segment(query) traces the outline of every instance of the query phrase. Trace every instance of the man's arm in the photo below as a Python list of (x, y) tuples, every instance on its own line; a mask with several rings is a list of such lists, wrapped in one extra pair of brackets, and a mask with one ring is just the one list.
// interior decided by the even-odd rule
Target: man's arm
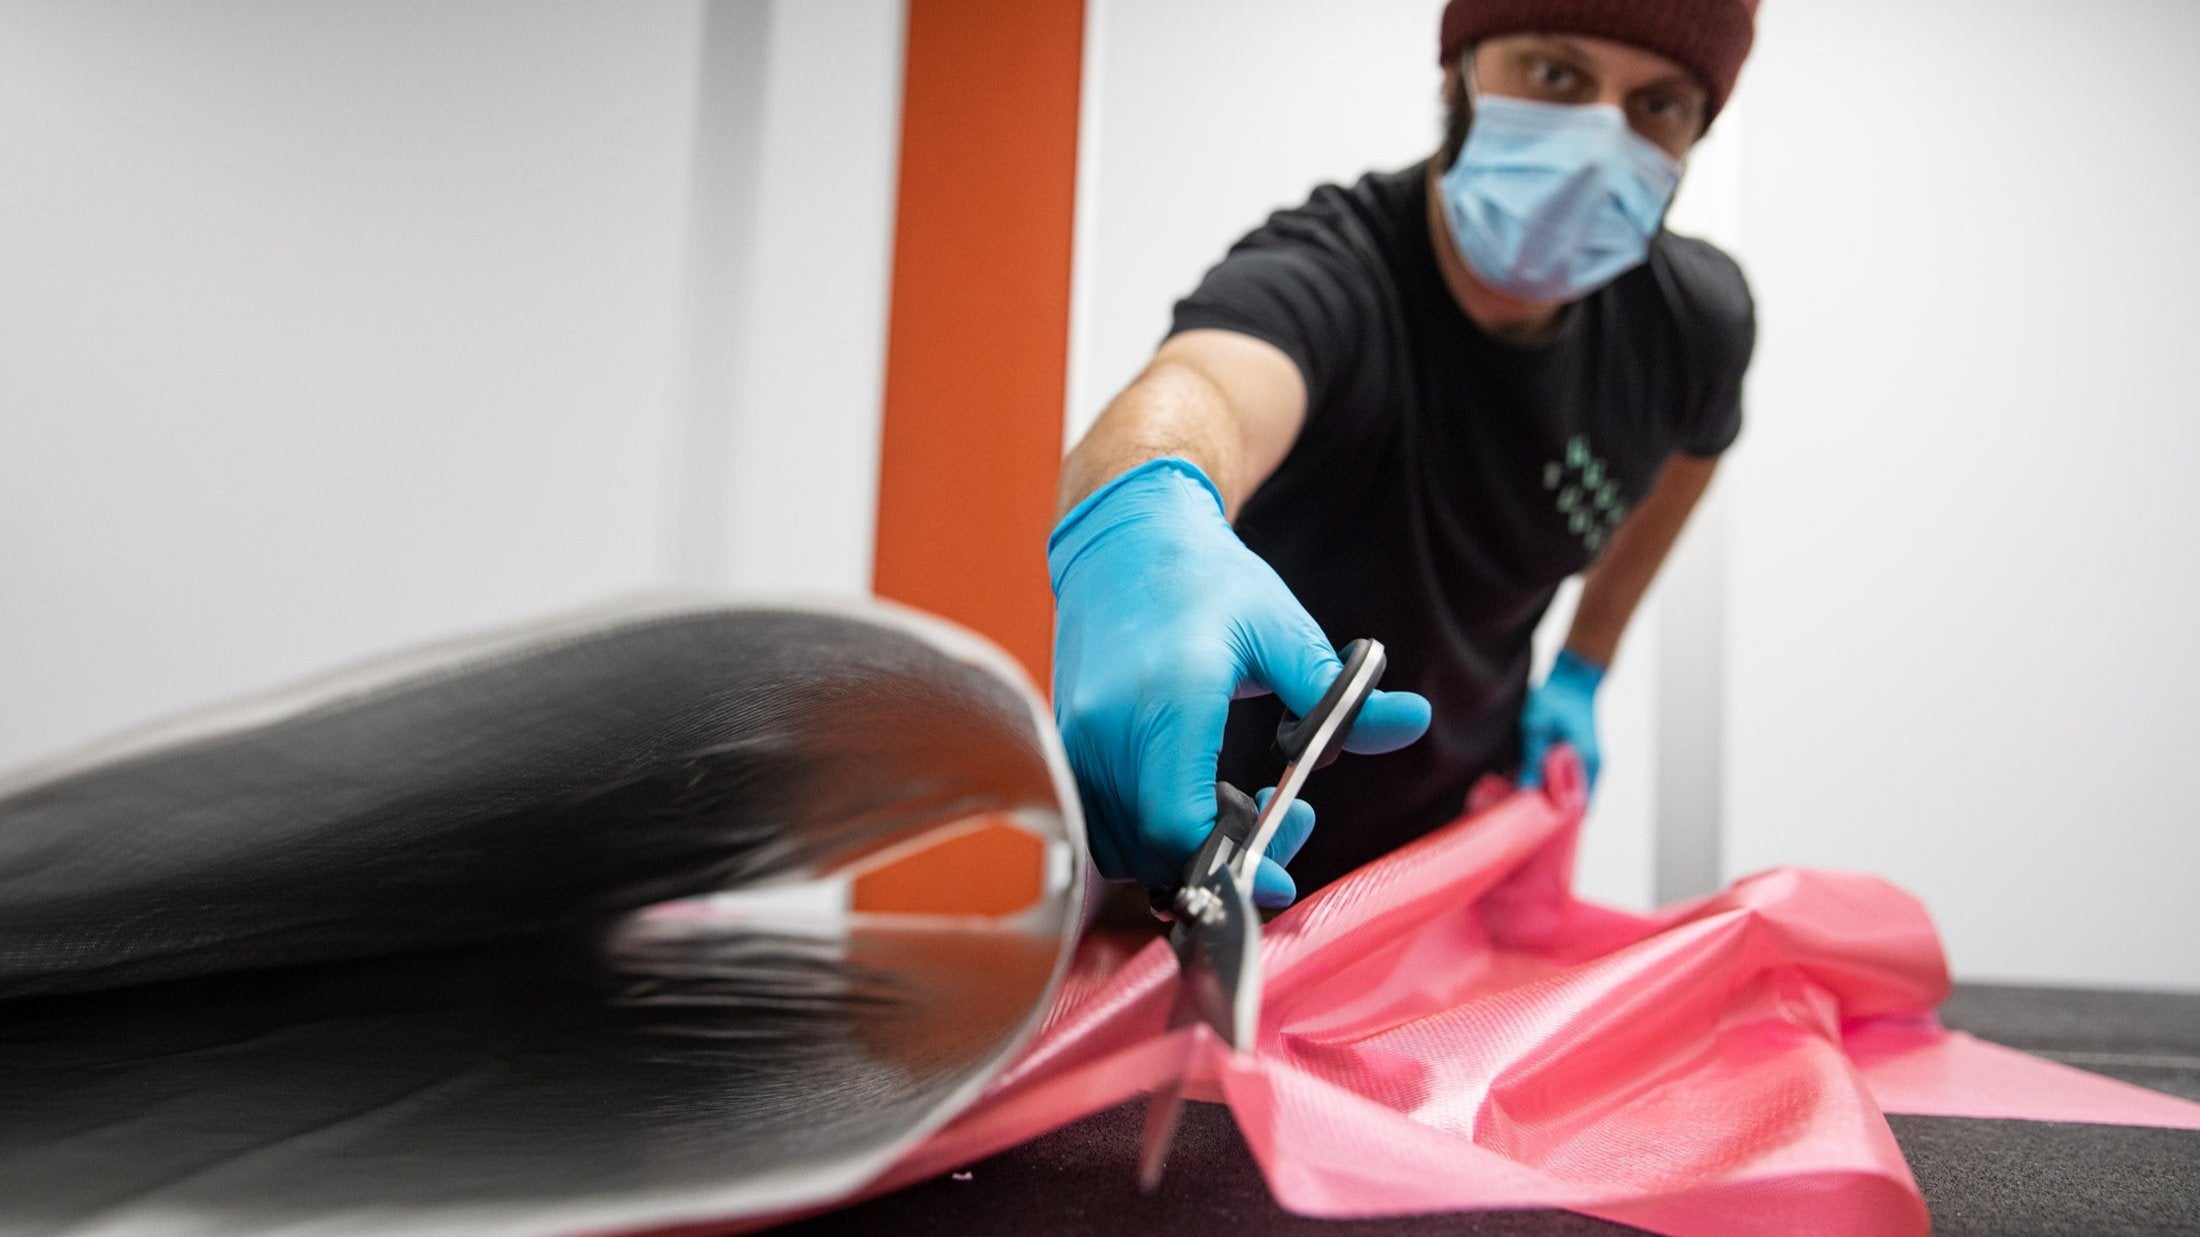
[(1234, 331), (1206, 329), (1183, 332), (1165, 341), (1143, 373), (1112, 402), (1064, 462), (1058, 516), (1111, 479), (1145, 461), (1166, 456), (1180, 456), (1200, 468), (1221, 491), (1229, 518), (1281, 463), (1305, 422), (1307, 397), (1304, 382), (1295, 363), (1276, 346)]
[[(1270, 565), (1245, 546), (1227, 521), (1287, 455), (1306, 417), (1306, 392), (1297, 367), (1279, 348), (1231, 331), (1201, 330), (1182, 333), (1164, 345), (1144, 373), (1116, 399), (1065, 462), (1061, 518), (1048, 542), (1048, 566), (1057, 601), (1054, 676), (1056, 716), (1085, 807), (1089, 843), (1103, 876), (1170, 888), (1216, 823), (1217, 764), (1231, 698), (1253, 687), (1271, 690), (1298, 716), (1311, 713), (1341, 668), (1327, 638)], [(1417, 739), (1429, 727), (1429, 703), (1411, 692), (1375, 692), (1363, 706), (1345, 745), (1356, 752), (1387, 752)], [(1299, 802), (1258, 865), (1251, 892), (1260, 906), (1285, 905), (1296, 889), (1283, 866), (1314, 825), (1312, 809)]]
[(1593, 789), (1602, 759), (1594, 717), (1594, 697), (1636, 607), (1716, 471), (1717, 459), (1682, 455), (1671, 456), (1648, 493), (1614, 535), (1602, 558), (1585, 574), (1583, 590), (1566, 643), (1542, 684), (1530, 693), (1521, 717), (1522, 763), (1518, 784), (1523, 788), (1542, 786), (1547, 753), (1561, 742), (1573, 748)]
[(1585, 573), (1581, 595), (1565, 647), (1601, 666), (1609, 666), (1631, 617), (1717, 469), (1718, 459), (1676, 454), (1667, 461), (1650, 491), (1614, 534), (1604, 556)]

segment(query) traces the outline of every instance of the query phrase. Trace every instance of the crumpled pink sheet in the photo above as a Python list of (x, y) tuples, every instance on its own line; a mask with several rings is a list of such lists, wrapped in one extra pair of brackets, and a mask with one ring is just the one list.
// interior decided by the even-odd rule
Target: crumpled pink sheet
[(1883, 1111), (2200, 1128), (2200, 1106), (1945, 1031), (1930, 1013), (1949, 990), (1945, 960), (1924, 907), (1885, 881), (1859, 874), (1781, 869), (1742, 879), (1725, 892), (1643, 917), (1574, 898), (1570, 870), (1586, 797), (1577, 763), (1560, 759), (1540, 793), (1485, 785), (1468, 817), (1319, 891), (1267, 925), (1264, 936), (1265, 1002), (1256, 1050), (1240, 1060), (1207, 1027), (1165, 1030), (1178, 966), (1162, 940), (1125, 960), (1091, 940), (1035, 1043), (964, 1113), (901, 1161), (877, 1191), (956, 1168), (1184, 1075), (1191, 1095), (1229, 1103), (1279, 1204), (1302, 1215), (1356, 1217), (1486, 1208), (1562, 1207), (1666, 1233), (1927, 1233), (1928, 1214)]

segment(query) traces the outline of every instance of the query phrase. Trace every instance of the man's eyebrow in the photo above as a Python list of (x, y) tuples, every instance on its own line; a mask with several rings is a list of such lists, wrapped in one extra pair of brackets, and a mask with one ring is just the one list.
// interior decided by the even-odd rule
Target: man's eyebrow
[(1700, 100), (1708, 98), (1709, 92), (1687, 72), (1674, 72), (1634, 88), (1638, 90), (1666, 88), (1696, 97)]
[(1560, 35), (1550, 34), (1543, 34), (1535, 37), (1544, 45), (1575, 61), (1582, 67), (1594, 67), (1595, 59), (1580, 45)]

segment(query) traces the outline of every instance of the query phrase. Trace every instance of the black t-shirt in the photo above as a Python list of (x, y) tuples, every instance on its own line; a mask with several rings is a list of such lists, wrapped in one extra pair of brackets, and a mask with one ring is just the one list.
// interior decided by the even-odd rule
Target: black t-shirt
[[(1710, 244), (1662, 232), (1645, 262), (1565, 310), (1554, 339), (1532, 348), (1499, 343), (1474, 325), (1445, 288), (1431, 243), (1425, 164), (1394, 173), (1367, 175), (1350, 189), (1327, 185), (1242, 239), (1175, 310), (1173, 331), (1221, 328), (1269, 341), (1297, 362), (1309, 395), (1307, 423), (1279, 470), (1247, 501), (1235, 525), (1244, 542), (1270, 562), (1335, 643), (1374, 636), (1390, 653), (1383, 688), (1421, 691), (1434, 706), (1430, 735), (1398, 754), (1343, 758), (1308, 783), (1320, 824), (1291, 870), (1305, 892), (1454, 818), (1477, 776), (1518, 762), (1517, 720), (1527, 687), (1533, 631), (1563, 579), (1586, 568), (1674, 451), (1715, 456), (1740, 432), (1740, 387), (1754, 341), (1753, 301), (1737, 264)], [(1274, 783), (1281, 765), (1272, 743), (1280, 706), (1269, 696), (1233, 705), (1221, 773), (1247, 790)]]

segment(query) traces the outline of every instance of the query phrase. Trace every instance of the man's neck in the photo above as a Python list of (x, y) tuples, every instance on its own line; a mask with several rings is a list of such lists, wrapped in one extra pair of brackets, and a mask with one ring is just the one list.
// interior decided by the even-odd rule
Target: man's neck
[(1439, 158), (1430, 158), (1427, 167), (1428, 224), (1434, 256), (1447, 288), (1463, 313), (1487, 334), (1507, 343), (1530, 347), (1548, 341), (1555, 333), (1566, 303), (1522, 300), (1487, 285), (1463, 260), (1452, 236), (1450, 220), (1444, 206)]

